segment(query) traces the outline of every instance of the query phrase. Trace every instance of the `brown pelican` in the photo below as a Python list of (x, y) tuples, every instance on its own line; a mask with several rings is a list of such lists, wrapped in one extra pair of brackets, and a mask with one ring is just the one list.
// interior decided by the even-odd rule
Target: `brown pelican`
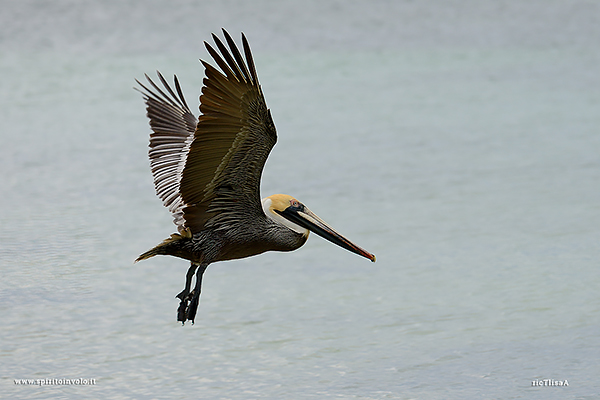
[[(276, 130), (259, 84), (251, 52), (246, 37), (241, 34), (245, 60), (230, 35), (223, 29), (229, 50), (216, 35), (212, 36), (221, 55), (209, 43), (204, 44), (221, 71), (204, 61), (205, 75), (200, 102), (200, 116), (197, 120), (188, 107), (176, 76), (174, 78), (175, 91), (157, 71), (163, 89), (146, 76), (152, 90), (138, 81), (146, 104), (151, 128), (149, 158), (157, 194), (173, 215), (178, 232), (155, 247), (139, 256), (135, 262), (157, 255), (171, 255), (191, 261), (184, 290), (179, 295), (178, 322), (194, 321), (200, 297), (202, 277), (208, 265), (214, 262), (248, 257), (268, 251), (290, 251), (301, 247), (307, 240), (310, 231), (350, 251), (375, 261), (375, 256), (359, 247), (338, 233), (293, 196), (278, 194), (260, 200), (260, 181), (263, 167), (271, 150), (276, 142)], [(194, 289), (190, 290), (194, 273), (197, 277)]]

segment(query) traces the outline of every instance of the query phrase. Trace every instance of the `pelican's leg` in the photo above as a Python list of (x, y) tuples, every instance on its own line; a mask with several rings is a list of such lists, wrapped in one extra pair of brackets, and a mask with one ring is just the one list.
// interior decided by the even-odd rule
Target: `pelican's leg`
[(191, 281), (195, 272), (198, 267), (198, 265), (192, 262), (187, 272), (186, 277), (186, 282), (184, 290), (175, 297), (179, 298), (181, 300), (178, 308), (177, 315), (177, 320), (185, 324), (188, 305), (190, 299), (190, 295)]
[(199, 265), (196, 274), (196, 284), (194, 289), (191, 294), (192, 294), (192, 298), (188, 308), (186, 316), (187, 320), (191, 320), (193, 325), (199, 302), (200, 297), (202, 280), (203, 274), (208, 266), (208, 264), (204, 264)]
[(186, 282), (184, 290), (175, 297), (179, 298), (180, 300), (184, 300), (188, 295), (190, 293), (191, 283), (192, 278), (197, 269), (198, 265), (192, 262), (187, 272), (186, 277)]

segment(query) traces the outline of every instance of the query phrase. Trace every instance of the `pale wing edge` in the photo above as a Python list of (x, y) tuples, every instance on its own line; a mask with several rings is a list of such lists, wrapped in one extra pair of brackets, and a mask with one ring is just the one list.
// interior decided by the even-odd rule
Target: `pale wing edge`
[(161, 74), (156, 72), (163, 86), (163, 90), (146, 74), (146, 78), (153, 90), (136, 80), (143, 90), (135, 88), (142, 93), (147, 107), (147, 115), (150, 120), (150, 125), (153, 132), (150, 136), (149, 153), (150, 163), (157, 195), (173, 215), (175, 224), (181, 232), (184, 222), (182, 210), (185, 206), (180, 191), (181, 178), (194, 135), (197, 120), (187, 105), (177, 78), (174, 77), (175, 92)]

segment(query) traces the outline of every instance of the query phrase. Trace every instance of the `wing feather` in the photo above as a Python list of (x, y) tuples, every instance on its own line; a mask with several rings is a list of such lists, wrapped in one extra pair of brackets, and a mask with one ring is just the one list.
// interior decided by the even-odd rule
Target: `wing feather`
[(165, 90), (160, 88), (149, 76), (145, 75), (151, 89), (147, 86), (136, 80), (143, 90), (141, 90), (147, 106), (147, 115), (150, 120), (150, 125), (153, 132), (150, 136), (149, 153), (151, 171), (153, 175), (156, 192), (158, 196), (174, 215), (174, 222), (179, 227), (183, 226), (182, 210), (185, 205), (179, 191), (179, 186), (188, 151), (194, 136), (197, 120), (188, 107), (176, 76), (174, 78), (176, 94), (171, 88), (161, 73), (157, 72), (158, 77)]
[[(208, 52), (222, 70), (220, 71), (203, 61), (206, 76), (200, 99), (200, 116), (181, 181), (181, 193), (187, 207), (183, 209), (185, 224), (194, 233), (207, 227), (224, 227), (233, 220), (238, 223), (264, 215), (260, 201), (260, 179), (265, 162), (276, 141), (276, 131), (256, 76), (255, 68), (247, 44), (245, 61), (228, 33), (223, 30), (229, 49), (214, 35), (215, 42), (220, 54), (206, 42)], [(242, 41), (248, 43), (242, 33)]]
[(201, 60), (206, 72), (200, 99), (200, 116), (197, 120), (189, 109), (176, 76), (173, 89), (159, 72), (158, 75), (162, 88), (146, 75), (150, 87), (138, 82), (142, 89), (152, 130), (149, 154), (157, 194), (173, 214), (175, 223), (180, 231), (189, 229), (193, 234), (209, 227), (223, 228), (264, 216), (260, 200), (260, 180), (265, 162), (276, 141), (276, 131), (259, 84), (254, 63), (248, 42), (242, 33), (242, 41), (245, 60), (228, 32), (223, 30), (226, 44), (213, 34), (217, 50), (205, 42), (207, 50), (220, 70)]

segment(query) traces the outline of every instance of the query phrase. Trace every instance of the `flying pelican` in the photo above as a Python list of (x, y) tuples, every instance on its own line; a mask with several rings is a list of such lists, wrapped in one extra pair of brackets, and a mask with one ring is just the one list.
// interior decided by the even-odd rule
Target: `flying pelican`
[[(222, 29), (229, 50), (215, 34), (211, 35), (221, 55), (208, 43), (203, 43), (221, 71), (201, 59), (205, 69), (200, 106), (201, 115), (197, 120), (188, 107), (176, 76), (174, 80), (175, 92), (161, 74), (157, 74), (164, 88), (160, 88), (145, 74), (151, 89), (136, 80), (144, 97), (151, 128), (149, 158), (157, 195), (172, 214), (178, 231), (155, 247), (139, 256), (135, 262), (159, 255), (176, 256), (190, 261), (184, 290), (176, 296), (180, 301), (177, 319), (183, 323), (188, 320), (194, 322), (200, 298), (202, 277), (208, 265), (214, 262), (248, 257), (268, 251), (292, 251), (302, 246), (307, 240), (310, 231), (354, 253), (375, 261), (374, 255), (359, 247), (338, 233), (294, 197), (278, 193), (260, 200), (260, 179), (265, 162), (277, 139), (276, 130), (259, 83), (249, 45), (243, 33), (242, 38), (245, 61), (229, 33)], [(196, 277), (195, 288), (190, 290), (194, 273)]]

